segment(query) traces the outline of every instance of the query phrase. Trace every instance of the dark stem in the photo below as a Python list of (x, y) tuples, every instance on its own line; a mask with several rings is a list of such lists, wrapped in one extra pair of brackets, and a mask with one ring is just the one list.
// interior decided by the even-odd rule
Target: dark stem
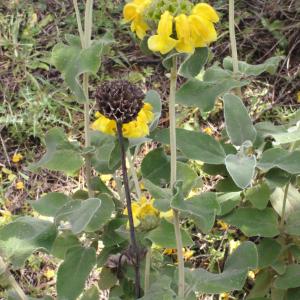
[(141, 297), (140, 272), (140, 257), (139, 248), (136, 240), (134, 224), (132, 211), (131, 204), (131, 200), (127, 170), (126, 165), (126, 155), (122, 130), (122, 123), (117, 121), (117, 130), (118, 136), (121, 152), (121, 164), (122, 168), (123, 180), (125, 191), (126, 202), (128, 214), (129, 223), (130, 231), (130, 246), (133, 251), (135, 255), (135, 287), (136, 297), (139, 298)]

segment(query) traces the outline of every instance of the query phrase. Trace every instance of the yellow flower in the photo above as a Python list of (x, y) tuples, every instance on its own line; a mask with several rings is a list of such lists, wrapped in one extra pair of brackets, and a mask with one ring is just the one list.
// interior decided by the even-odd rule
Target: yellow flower
[(198, 15), (193, 14), (188, 17), (190, 22), (192, 39), (195, 47), (204, 47), (208, 45), (217, 39), (217, 35), (216, 31), (212, 22), (205, 18), (199, 15)]
[(300, 91), (298, 91), (297, 94), (297, 102), (300, 103)]
[(148, 46), (150, 50), (156, 52), (160, 52), (161, 54), (165, 54), (169, 52), (176, 46), (177, 42), (176, 40), (170, 37), (172, 35), (173, 23), (173, 17), (170, 13), (169, 11), (165, 11), (161, 16), (160, 20), (158, 25), (157, 34), (152, 36), (148, 39)]
[(141, 39), (143, 39), (149, 27), (145, 21), (144, 20), (142, 14), (145, 9), (151, 2), (151, 0), (135, 0), (130, 3), (129, 3), (124, 6), (123, 13), (125, 21), (129, 22), (133, 22), (131, 24), (131, 30), (132, 32), (136, 32), (137, 36)]
[[(149, 128), (148, 124), (153, 120), (154, 115), (152, 111), (152, 106), (148, 103), (144, 103), (143, 107), (138, 114), (136, 119), (128, 123), (123, 124), (122, 129), (124, 137), (129, 138), (140, 138), (145, 136), (149, 134)], [(92, 124), (91, 127), (93, 130), (97, 130), (110, 135), (116, 135), (116, 121), (108, 118), (98, 112), (95, 114), (97, 118)]]
[(12, 219), (12, 215), (10, 211), (8, 209), (4, 208), (3, 210), (0, 210), (1, 217), (0, 220), (0, 224), (4, 224), (9, 223)]
[(204, 18), (211, 22), (216, 23), (219, 21), (219, 17), (213, 7), (206, 3), (200, 3), (196, 5), (195, 5), (192, 11), (192, 14), (194, 14)]
[[(146, 197), (142, 196), (139, 202), (133, 202), (131, 205), (132, 212), (134, 224), (135, 227), (138, 227), (141, 223), (144, 220), (149, 217), (158, 217), (160, 213), (153, 205), (154, 199), (149, 200), (148, 201)], [(128, 216), (128, 211), (126, 207), (124, 210), (124, 214)], [(127, 223), (127, 227), (129, 226)]]
[(176, 26), (176, 30), (178, 42), (176, 45), (176, 49), (178, 52), (191, 53), (194, 51), (194, 45), (192, 40), (191, 29), (190, 23), (188, 18), (185, 14), (181, 14), (175, 18)]
[(230, 297), (229, 293), (221, 293), (220, 296), (220, 300), (229, 300), (230, 298)]
[(175, 253), (176, 253), (176, 249), (172, 248), (166, 248), (163, 252), (164, 255), (171, 255)]
[(16, 184), (16, 189), (20, 190), (24, 189), (24, 183), (22, 181), (18, 181)]
[(229, 228), (229, 225), (223, 221), (222, 220), (218, 220), (217, 222), (218, 226), (219, 224), (220, 230), (225, 231)]
[(212, 135), (213, 134), (213, 130), (209, 127), (205, 127), (203, 130), (203, 132), (209, 135)]
[(183, 249), (183, 255), (185, 260), (188, 260), (192, 258), (195, 252), (195, 251), (187, 249)]
[(55, 271), (51, 269), (46, 269), (44, 273), (43, 274), (48, 280), (52, 279), (55, 275)]
[(15, 163), (17, 163), (23, 159), (23, 156), (19, 153), (15, 153), (12, 158), (12, 162)]

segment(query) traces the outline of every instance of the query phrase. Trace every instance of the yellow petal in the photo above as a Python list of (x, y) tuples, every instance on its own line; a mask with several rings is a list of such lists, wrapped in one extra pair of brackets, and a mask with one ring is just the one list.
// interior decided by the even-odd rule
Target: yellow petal
[(132, 21), (131, 26), (131, 30), (132, 32), (136, 32), (137, 36), (141, 39), (143, 39), (146, 34), (146, 32), (149, 28), (146, 22), (144, 22), (142, 18), (139, 16)]
[(189, 20), (187, 16), (183, 14), (181, 14), (175, 18), (176, 24), (176, 30), (178, 42), (176, 45), (176, 49), (178, 52), (191, 53), (194, 51), (194, 47), (191, 34), (191, 29)]
[(169, 37), (172, 33), (173, 25), (173, 17), (170, 13), (169, 11), (165, 11), (161, 16), (158, 26), (158, 27), (157, 31), (158, 35)]
[(93, 130), (97, 130), (110, 135), (115, 135), (116, 133), (116, 122), (113, 120), (111, 120), (102, 115), (97, 119), (97, 120), (92, 123), (91, 127)]
[(202, 17), (197, 15), (190, 15), (189, 18), (191, 26), (192, 38), (194, 40), (195, 44), (199, 44), (204, 43), (208, 44), (216, 40), (217, 38), (217, 34), (215, 29), (213, 23)]
[(155, 36), (151, 36), (148, 40), (148, 46), (150, 50), (156, 52), (160, 52), (161, 54), (165, 54), (169, 52), (176, 46), (177, 42), (176, 40), (169, 37), (167, 37), (159, 35), (153, 35)]
[(12, 161), (15, 163), (17, 163), (23, 159), (23, 156), (21, 154), (17, 153), (15, 153), (12, 158)]
[(199, 3), (194, 8), (193, 7), (192, 14), (195, 14), (205, 18), (209, 21), (215, 23), (219, 21), (219, 17), (214, 8), (208, 4), (206, 3)]
[(123, 14), (125, 21), (129, 22), (130, 21), (137, 17), (138, 13), (138, 6), (136, 4), (132, 3), (129, 3), (125, 5), (123, 10)]

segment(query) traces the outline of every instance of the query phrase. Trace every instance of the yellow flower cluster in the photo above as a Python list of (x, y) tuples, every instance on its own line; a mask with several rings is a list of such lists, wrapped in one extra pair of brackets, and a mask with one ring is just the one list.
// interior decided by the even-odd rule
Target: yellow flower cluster
[[(131, 206), (132, 210), (134, 225), (136, 228), (140, 225), (142, 221), (149, 217), (154, 217), (155, 219), (159, 217), (160, 212), (153, 206), (154, 199), (149, 200), (148, 201), (146, 197), (142, 196), (139, 202), (133, 202)], [(126, 207), (123, 214), (128, 215), (128, 211)]]
[(151, 0), (133, 0), (132, 2), (125, 5), (123, 12), (124, 17), (125, 21), (130, 22), (131, 22), (131, 30), (132, 32), (136, 32), (137, 36), (141, 39), (143, 39), (146, 34), (146, 32), (149, 28), (148, 24), (144, 21), (143, 13), (145, 9), (151, 2)]
[[(154, 115), (152, 111), (153, 109), (150, 103), (144, 103), (143, 107), (138, 114), (136, 119), (128, 123), (123, 124), (122, 128), (123, 132), (123, 136), (127, 138), (140, 138), (145, 136), (149, 134), (149, 128), (148, 124), (153, 120)], [(96, 120), (92, 123), (91, 127), (93, 130), (97, 130), (110, 135), (116, 135), (117, 129), (115, 120), (111, 120), (98, 112), (96, 114)]]
[[(158, 25), (157, 34), (151, 36), (148, 40), (148, 46), (151, 51), (158, 52), (162, 54), (166, 54), (175, 48), (177, 52), (184, 53), (194, 53), (195, 48), (208, 46), (209, 44), (217, 39), (217, 34), (213, 23), (219, 22), (219, 17), (213, 7), (205, 3), (199, 3), (193, 7), (191, 13), (187, 15), (182, 13), (174, 17), (169, 11), (165, 11), (161, 16)], [(127, 22), (131, 21), (131, 30), (137, 33), (139, 38), (143, 39), (149, 27), (142, 16), (145, 9), (152, 1), (147, 0), (134, 0), (134, 1), (124, 6), (124, 17)], [(175, 23), (175, 33), (173, 30)]]

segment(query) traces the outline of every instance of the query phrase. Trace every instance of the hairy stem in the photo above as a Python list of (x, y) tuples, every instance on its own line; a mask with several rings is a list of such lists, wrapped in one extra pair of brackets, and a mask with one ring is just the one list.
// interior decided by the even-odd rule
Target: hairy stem
[(284, 225), (286, 212), (286, 208), (288, 192), (290, 183), (287, 183), (286, 187), (285, 185), (284, 193), (282, 209), (281, 214), (281, 218), (279, 228), (282, 229)]
[(131, 156), (130, 151), (127, 151), (127, 159), (129, 163), (130, 172), (134, 183), (136, 192), (138, 199), (141, 199), (142, 194), (136, 170)]
[(135, 286), (136, 298), (141, 298), (140, 271), (140, 256), (139, 249), (136, 238), (131, 204), (131, 199), (130, 192), (129, 183), (126, 164), (126, 153), (124, 144), (124, 140), (122, 130), (122, 123), (117, 122), (117, 130), (120, 147), (121, 153), (121, 161), (123, 180), (125, 191), (126, 204), (128, 213), (129, 224), (130, 232), (130, 240), (131, 248), (134, 253), (135, 257)]
[(22, 300), (28, 300), (28, 298), (13, 276), (12, 275), (8, 270), (6, 265), (3, 260), (1, 256), (0, 259), (0, 270), (5, 270), (3, 274), (0, 274), (1, 275), (3, 275), (4, 274), (9, 283), (9, 285), (13, 288), (20, 298)]
[[(82, 48), (85, 49), (89, 47), (91, 43), (92, 23), (93, 0), (86, 0), (85, 10), (84, 27), (84, 32), (83, 30), (77, 0), (73, 0), (73, 3), (76, 15), (77, 24), (80, 38), (81, 42)], [(89, 77), (86, 72), (83, 76), (83, 90), (87, 101), (84, 105), (84, 127), (85, 143), (85, 147), (90, 147), (91, 145), (89, 123), (90, 125), (90, 107), (88, 99), (89, 89)], [(85, 158), (85, 175), (88, 191), (89, 197), (93, 197), (93, 192), (91, 188), (91, 176), (92, 170), (91, 163), (91, 159), (88, 153)]]
[[(176, 120), (175, 101), (175, 97), (177, 82), (177, 61), (176, 57), (173, 57), (170, 79), (169, 111), (170, 133), (170, 140), (171, 162), (171, 169), (170, 184), (172, 189), (176, 181), (177, 175), (177, 168), (176, 164), (177, 160), (176, 137)], [(182, 238), (180, 230), (180, 225), (179, 212), (173, 209), (173, 222), (175, 233), (177, 249), (178, 267), (178, 295), (180, 299), (184, 298), (185, 281), (184, 266), (183, 248), (182, 243)]]
[[(235, 29), (235, 15), (234, 17), (235, 11), (234, 4), (234, 0), (229, 0), (229, 26), (230, 40), (232, 57), (233, 65), (233, 76), (235, 77), (237, 76), (239, 71), (238, 62), (238, 57), (236, 40)], [(242, 89), (238, 88), (237, 87), (236, 92), (240, 97), (241, 95), (241, 90)]]
[[(282, 209), (281, 214), (281, 218), (279, 227), (282, 231), (284, 225), (286, 213), (286, 208), (288, 193), (289, 188), (290, 184), (290, 182), (289, 181), (285, 187), (283, 201)], [(295, 141), (294, 143), (291, 144), (289, 148), (289, 152), (292, 152), (294, 149), (296, 145)]]
[(151, 261), (151, 257), (152, 251), (150, 246), (149, 248), (146, 255), (145, 270), (145, 274), (144, 291), (145, 295), (147, 295), (149, 291), (150, 283), (150, 277)]

